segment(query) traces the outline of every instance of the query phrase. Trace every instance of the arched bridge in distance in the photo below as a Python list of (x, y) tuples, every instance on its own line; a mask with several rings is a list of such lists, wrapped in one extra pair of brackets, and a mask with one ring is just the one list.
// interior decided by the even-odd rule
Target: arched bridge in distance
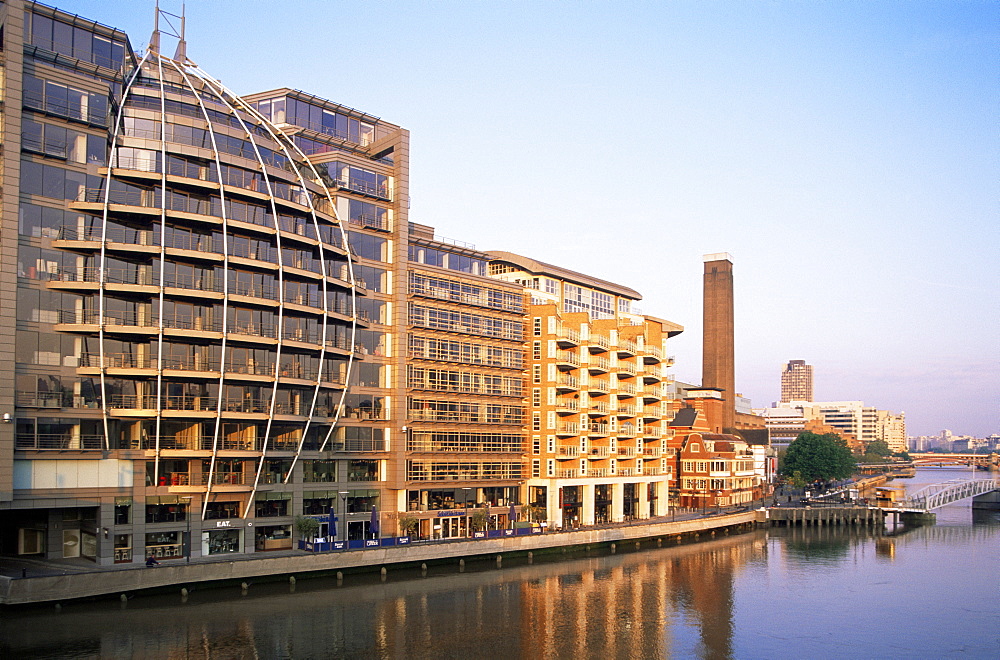
[(913, 466), (947, 466), (951, 465), (976, 466), (995, 469), (1000, 469), (1000, 456), (995, 452), (987, 454), (975, 454), (971, 453), (961, 454), (921, 453), (910, 452), (909, 456)]

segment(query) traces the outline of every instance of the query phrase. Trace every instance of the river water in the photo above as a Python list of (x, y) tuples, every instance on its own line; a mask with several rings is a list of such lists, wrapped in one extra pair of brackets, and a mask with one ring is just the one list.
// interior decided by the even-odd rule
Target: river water
[[(532, 565), (507, 559), (499, 570), (493, 562), (470, 562), (461, 574), (456, 566), (432, 567), (426, 576), (394, 570), (383, 583), (377, 575), (348, 575), (341, 586), (330, 580), (300, 580), (293, 591), (287, 584), (252, 584), (246, 597), (237, 589), (195, 590), (184, 604), (178, 596), (136, 597), (128, 602), (72, 603), (55, 608), (0, 612), (0, 658), (505, 658), (950, 658), (999, 658), (1000, 650), (1000, 512), (973, 513), (967, 500), (938, 510), (937, 526), (881, 532), (852, 528), (775, 528), (705, 542), (609, 554), (608, 550), (537, 558)], [(915, 479), (895, 481), (911, 489), (946, 479), (990, 476), (958, 469), (925, 469)]]

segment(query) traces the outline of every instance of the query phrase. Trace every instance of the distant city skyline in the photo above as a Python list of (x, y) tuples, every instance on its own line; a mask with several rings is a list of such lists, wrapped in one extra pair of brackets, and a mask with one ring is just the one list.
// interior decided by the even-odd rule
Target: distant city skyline
[[(349, 27), (359, 18), (357, 4), (293, 0), (264, 15), (265, 2), (187, 4), (188, 55), (242, 94), (290, 85), (385, 118), (412, 131), (411, 218), (482, 249), (511, 250), (641, 290), (643, 311), (681, 323), (687, 330), (673, 341), (679, 381), (701, 381), (701, 258), (705, 253), (730, 252), (734, 266), (737, 390), (761, 406), (780, 400), (779, 370), (789, 359), (804, 357), (815, 369), (815, 396), (825, 400), (858, 400), (906, 415), (909, 435), (930, 435), (946, 428), (981, 437), (1000, 431), (1000, 343), (997, 338), (1000, 271), (993, 266), (999, 245), (1000, 140), (995, 129), (999, 83), (995, 74), (1000, 4), (921, 2), (841, 3), (633, 3), (627, 11), (608, 3), (380, 3), (369, 15), (379, 35)], [(151, 32), (154, 0), (129, 3), (64, 0), (59, 7), (107, 22), (137, 37)], [(302, 48), (306, 20), (305, 35), (324, 35), (315, 47)], [(180, 14), (180, 2), (163, 1), (163, 8)], [(248, 68), (243, 57), (260, 58)]]

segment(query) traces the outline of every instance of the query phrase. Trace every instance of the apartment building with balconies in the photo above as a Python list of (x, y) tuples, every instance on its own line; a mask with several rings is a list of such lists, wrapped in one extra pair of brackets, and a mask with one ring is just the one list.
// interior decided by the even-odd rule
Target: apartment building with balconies
[(552, 527), (565, 528), (663, 515), (667, 511), (668, 489), (673, 471), (667, 440), (670, 432), (662, 422), (672, 417), (670, 397), (666, 385), (672, 378), (663, 370), (673, 362), (666, 352), (666, 339), (683, 331), (679, 325), (638, 313), (632, 305), (641, 298), (633, 289), (506, 252), (490, 252), (490, 272), (494, 277), (522, 285), (528, 298), (526, 336), (528, 371), (528, 500)]

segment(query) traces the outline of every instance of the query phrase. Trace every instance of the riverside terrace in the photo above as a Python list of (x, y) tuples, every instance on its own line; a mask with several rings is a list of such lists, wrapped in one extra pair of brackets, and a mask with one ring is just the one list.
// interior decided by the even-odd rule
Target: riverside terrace
[(495, 558), (499, 567), (503, 556), (522, 556), (576, 547), (607, 546), (614, 552), (619, 548), (637, 548), (643, 545), (697, 541), (702, 536), (747, 531), (767, 522), (767, 510), (760, 509), (705, 515), (691, 513), (624, 524), (611, 524), (570, 531), (537, 533), (494, 538), (420, 542), (407, 545), (383, 546), (333, 552), (275, 551), (264, 558), (242, 559), (225, 558), (202, 560), (195, 563), (171, 562), (151, 568), (128, 565), (96, 566), (82, 560), (28, 560), (3, 558), (0, 563), (0, 605), (22, 605), (124, 595), (144, 591), (185, 590), (194, 585), (220, 587), (253, 581), (284, 580), (343, 573), (383, 570), (426, 564), (455, 562), (462, 565), (466, 559)]

